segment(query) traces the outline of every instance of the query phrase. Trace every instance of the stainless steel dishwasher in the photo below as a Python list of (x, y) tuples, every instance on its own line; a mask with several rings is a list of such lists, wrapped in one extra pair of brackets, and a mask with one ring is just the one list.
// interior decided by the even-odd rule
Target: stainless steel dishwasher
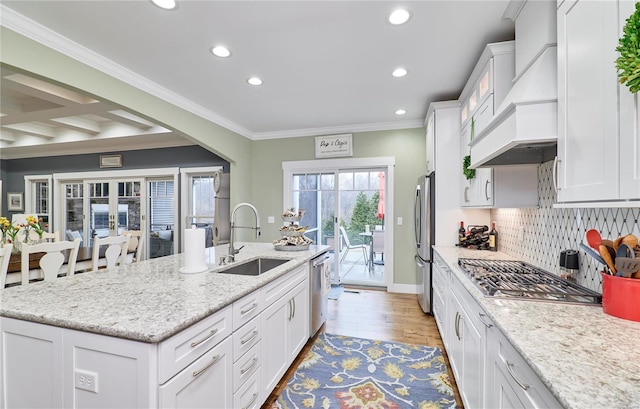
[(310, 294), (310, 337), (313, 337), (325, 321), (326, 319), (328, 304), (328, 293), (331, 286), (330, 273), (330, 263), (331, 257), (328, 253), (324, 253), (310, 261), (310, 278), (309, 282)]

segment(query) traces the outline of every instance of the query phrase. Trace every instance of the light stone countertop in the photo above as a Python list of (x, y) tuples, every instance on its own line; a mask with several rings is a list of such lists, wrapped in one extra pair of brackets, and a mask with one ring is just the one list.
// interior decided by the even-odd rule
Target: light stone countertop
[[(328, 250), (330, 246), (310, 245), (309, 250), (292, 252), (276, 251), (272, 243), (235, 243), (244, 247), (236, 257), (236, 262), (223, 266), (218, 266), (220, 256), (228, 254), (228, 244), (205, 250), (210, 269), (205, 273), (183, 274), (178, 271), (183, 265), (183, 253), (144, 261), (139, 263), (92, 273), (84, 273), (58, 279), (52, 282), (40, 282), (0, 290), (0, 316), (7, 317), (150, 343), (157, 343), (173, 335), (292, 270)], [(291, 260), (258, 276), (246, 276), (218, 273), (224, 269), (260, 257)]]
[(484, 296), (457, 264), (458, 258), (515, 259), (503, 253), (461, 249), (454, 247), (434, 246), (435, 251), (439, 254), (496, 325), (563, 406), (572, 409), (595, 408), (617, 408), (640, 409), (640, 349), (636, 344), (640, 339), (640, 323), (622, 319), (605, 314), (601, 306), (583, 305), (538, 301), (494, 299)]

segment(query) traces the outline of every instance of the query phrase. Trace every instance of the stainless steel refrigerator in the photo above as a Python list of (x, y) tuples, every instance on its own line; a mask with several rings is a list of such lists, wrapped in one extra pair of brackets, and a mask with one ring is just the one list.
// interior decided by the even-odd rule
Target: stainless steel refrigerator
[(432, 314), (432, 267), (433, 253), (432, 246), (435, 240), (435, 172), (419, 177), (416, 189), (414, 207), (414, 225), (416, 252), (415, 256), (418, 291), (418, 301), (423, 311), (428, 314)]

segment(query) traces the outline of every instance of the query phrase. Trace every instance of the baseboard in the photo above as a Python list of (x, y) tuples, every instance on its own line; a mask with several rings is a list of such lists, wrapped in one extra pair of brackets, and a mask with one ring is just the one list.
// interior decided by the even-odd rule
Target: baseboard
[(387, 292), (395, 293), (399, 293), (418, 294), (418, 285), (404, 284), (399, 284), (393, 283), (391, 286), (387, 287)]

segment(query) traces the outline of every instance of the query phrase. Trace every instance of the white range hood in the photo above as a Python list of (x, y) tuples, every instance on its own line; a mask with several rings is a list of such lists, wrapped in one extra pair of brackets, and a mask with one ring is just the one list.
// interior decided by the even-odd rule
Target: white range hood
[[(540, 24), (540, 18), (549, 12), (548, 7), (555, 6), (555, 2), (546, 5), (541, 2), (532, 2), (519, 3), (519, 15), (516, 21), (516, 61), (518, 66), (518, 55), (531, 57), (514, 80), (514, 85), (496, 110), (492, 121), (483, 128), (470, 143), (472, 168), (505, 165), (541, 163), (553, 159), (556, 153), (557, 131), (557, 47), (555, 41), (555, 32), (552, 33), (554, 42), (549, 41), (551, 36), (547, 31), (537, 36), (535, 31)], [(546, 22), (546, 27), (555, 26), (555, 20)], [(527, 3), (531, 5), (523, 11), (523, 5)], [(541, 39), (533, 45), (531, 39)], [(519, 43), (519, 35), (525, 38)], [(533, 56), (532, 49), (536, 52)]]

